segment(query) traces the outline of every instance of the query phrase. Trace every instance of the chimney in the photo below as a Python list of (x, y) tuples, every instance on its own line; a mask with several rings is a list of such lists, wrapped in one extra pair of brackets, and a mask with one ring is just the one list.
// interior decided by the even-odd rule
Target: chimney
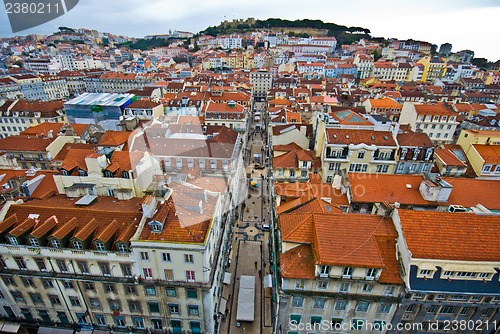
[(47, 136), (49, 138), (53, 138), (53, 130), (49, 130)]

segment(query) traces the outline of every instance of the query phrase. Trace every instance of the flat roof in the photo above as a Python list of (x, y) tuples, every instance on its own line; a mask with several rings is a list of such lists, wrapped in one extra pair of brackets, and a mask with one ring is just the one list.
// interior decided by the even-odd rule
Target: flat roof
[(83, 93), (77, 97), (64, 103), (64, 105), (87, 105), (91, 106), (95, 105), (108, 106), (121, 106), (134, 98), (136, 96), (133, 94), (123, 93)]

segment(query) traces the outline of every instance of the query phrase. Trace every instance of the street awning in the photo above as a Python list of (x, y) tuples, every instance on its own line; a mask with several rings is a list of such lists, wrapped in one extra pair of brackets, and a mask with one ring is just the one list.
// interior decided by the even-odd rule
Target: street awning
[(264, 277), (264, 288), (272, 288), (272, 275), (269, 274)]
[(224, 284), (228, 284), (229, 285), (231, 281), (231, 273), (227, 272), (225, 272), (223, 282)]
[(40, 327), (38, 331), (38, 334), (71, 334), (75, 331), (72, 329), (63, 328), (49, 327)]
[(227, 304), (227, 300), (225, 298), (221, 298), (220, 301), (219, 309), (219, 313), (224, 314), (226, 309)]
[(17, 324), (4, 323), (1, 325), (0, 332), (3, 333), (18, 333), (19, 329), (21, 325)]

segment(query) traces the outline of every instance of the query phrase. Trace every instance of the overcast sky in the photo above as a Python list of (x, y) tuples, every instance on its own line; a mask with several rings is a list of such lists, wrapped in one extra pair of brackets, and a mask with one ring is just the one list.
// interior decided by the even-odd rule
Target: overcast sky
[[(500, 30), (498, 23), (500, 16), (500, 0), (424, 0), (416, 1), (386, 0), (382, 1), (368, 0), (352, 0), (348, 1), (328, 0), (317, 1), (289, 0), (249, 0), (245, 1), (229, 0), (80, 0), (79, 4), (68, 13), (48, 23), (19, 33), (25, 35), (30, 33), (49, 34), (57, 30), (58, 26), (67, 26), (77, 28), (85, 27), (100, 31), (136, 37), (142, 37), (149, 34), (159, 34), (174, 30), (197, 32), (207, 27), (219, 24), (221, 20), (252, 17), (259, 19), (274, 17), (286, 19), (320, 19), (324, 21), (351, 26), (359, 26), (370, 29), (373, 36), (390, 37), (403, 39), (410, 38), (427, 41), (439, 45), (445, 42), (453, 43), (453, 51), (468, 49), (475, 51), (477, 57), (484, 57), (494, 61), (500, 59)], [(0, 10), (0, 37), (13, 36), (5, 10)]]

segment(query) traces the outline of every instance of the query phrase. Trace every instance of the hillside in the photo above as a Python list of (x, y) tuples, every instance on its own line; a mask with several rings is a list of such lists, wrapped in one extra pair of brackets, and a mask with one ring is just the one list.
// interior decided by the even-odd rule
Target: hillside
[(292, 21), (276, 18), (271, 18), (264, 20), (256, 20), (251, 18), (246, 20), (234, 20), (231, 22), (225, 21), (217, 26), (209, 27), (199, 33), (202, 34), (216, 36), (220, 34), (241, 33), (258, 30), (268, 30), (274, 32), (283, 32), (292, 35), (302, 36), (319, 35), (336, 37), (340, 43), (349, 43), (364, 38), (369, 37), (370, 29), (359, 27), (349, 27), (332, 23), (326, 23), (320, 20), (305, 19)]

